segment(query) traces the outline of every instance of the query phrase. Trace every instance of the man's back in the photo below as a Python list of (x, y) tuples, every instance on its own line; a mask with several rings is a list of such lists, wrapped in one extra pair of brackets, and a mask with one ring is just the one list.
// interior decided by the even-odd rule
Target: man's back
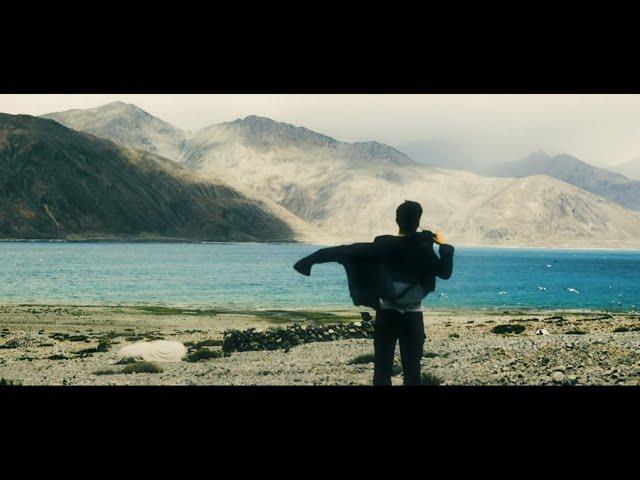
[(384, 235), (375, 238), (374, 243), (384, 257), (393, 281), (397, 282), (414, 283), (418, 282), (423, 283), (427, 291), (434, 290), (432, 284), (437, 276), (443, 278), (450, 278), (452, 267), (453, 247), (446, 245), (441, 245), (439, 258), (433, 248), (433, 233), (425, 231), (402, 236)]

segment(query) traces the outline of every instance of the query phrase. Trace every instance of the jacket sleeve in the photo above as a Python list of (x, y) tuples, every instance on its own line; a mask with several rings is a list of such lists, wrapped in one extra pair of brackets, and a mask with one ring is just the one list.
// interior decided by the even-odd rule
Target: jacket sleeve
[(437, 277), (444, 279), (449, 279), (452, 274), (453, 263), (454, 247), (451, 245), (446, 244), (442, 244), (439, 248), (439, 259), (436, 265), (435, 273)]
[(337, 262), (341, 263), (344, 259), (346, 254), (345, 249), (346, 251), (346, 246), (337, 246), (335, 247), (331, 247), (320, 249), (310, 255), (306, 257), (310, 263), (314, 264), (318, 263)]
[(374, 260), (379, 254), (372, 243), (356, 243), (354, 244), (323, 248), (306, 257), (313, 263), (322, 263), (333, 262), (344, 263), (347, 261), (365, 261)]
[(309, 276), (313, 265), (320, 263), (336, 262), (344, 265), (350, 262), (372, 261), (376, 256), (376, 251), (371, 243), (358, 243), (360, 244), (345, 245), (320, 249), (296, 262), (293, 267), (295, 270), (304, 275)]

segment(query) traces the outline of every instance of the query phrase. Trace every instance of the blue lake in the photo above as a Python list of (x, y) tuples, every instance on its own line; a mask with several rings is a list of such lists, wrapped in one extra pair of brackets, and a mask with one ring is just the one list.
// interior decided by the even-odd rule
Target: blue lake
[[(336, 264), (315, 265), (310, 278), (300, 275), (291, 268), (294, 262), (319, 246), (293, 244), (215, 244), (0, 242), (0, 303), (24, 303), (119, 304), (138, 303), (246, 308), (352, 307), (343, 268)], [(579, 308), (629, 311), (640, 309), (640, 251), (580, 251), (523, 249), (461, 248), (456, 249), (453, 277), (448, 281), (439, 280), (436, 291), (427, 297), (424, 305), (440, 308)]]

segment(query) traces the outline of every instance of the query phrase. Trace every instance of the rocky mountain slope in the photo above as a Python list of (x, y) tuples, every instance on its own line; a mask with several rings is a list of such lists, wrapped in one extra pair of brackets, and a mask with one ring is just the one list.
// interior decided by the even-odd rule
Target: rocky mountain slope
[[(626, 209), (612, 202), (546, 176), (537, 176), (520, 179), (488, 179), (471, 174), (461, 176), (458, 171), (434, 170), (424, 172), (406, 184), (398, 185), (379, 178), (351, 176), (333, 187), (313, 186), (287, 199), (289, 208), (309, 217), (310, 221), (325, 230), (355, 240), (364, 240), (382, 232), (395, 232), (394, 213), (395, 207), (407, 198), (422, 203), (424, 210), (422, 228), (442, 230), (448, 240), (454, 243), (485, 245), (517, 245), (582, 246), (596, 244), (607, 245), (609, 241), (636, 242), (640, 237), (640, 214)], [(308, 199), (319, 191), (323, 192), (321, 201), (308, 203)]]
[(160, 119), (151, 115), (134, 105), (121, 102), (114, 102), (99, 107), (87, 109), (76, 109), (46, 114), (41, 117), (52, 119), (72, 129), (86, 132), (101, 137), (109, 139), (126, 146), (151, 152), (176, 161), (185, 145), (188, 134)]
[[(260, 117), (252, 116), (230, 122), (209, 126), (188, 138), (176, 158), (193, 171), (204, 176), (215, 176), (254, 197), (266, 199), (286, 209), (298, 218), (343, 241), (369, 239), (374, 235), (395, 231), (394, 214), (396, 206), (406, 199), (418, 200), (424, 206), (423, 227), (441, 229), (450, 242), (486, 245), (554, 245), (558, 246), (611, 245), (611, 241), (640, 245), (640, 213), (630, 211), (611, 201), (549, 176), (535, 175), (520, 179), (482, 176), (467, 172), (430, 167), (417, 163), (396, 149), (376, 142), (346, 143), (306, 129)], [(126, 144), (127, 138), (115, 139)]]
[(582, 189), (609, 199), (629, 209), (640, 210), (640, 181), (630, 179), (621, 174), (606, 169), (595, 167), (574, 157), (565, 154), (552, 157), (543, 152), (537, 152), (521, 160), (511, 162), (494, 167), (490, 173), (494, 176), (522, 178), (533, 175), (547, 175), (576, 186)]
[[(344, 143), (301, 127), (297, 127), (262, 117), (250, 116), (243, 119), (211, 126), (197, 132), (189, 142), (182, 157), (185, 165), (201, 174), (219, 176), (234, 185), (242, 185), (284, 206), (305, 220), (313, 220), (312, 216), (303, 214), (303, 210), (311, 205), (293, 205), (287, 198), (312, 185), (329, 187), (351, 171), (364, 169), (393, 182), (399, 182), (408, 175), (416, 164), (410, 158), (391, 147), (376, 142)], [(306, 202), (322, 202), (322, 193), (314, 190)], [(317, 192), (319, 198), (313, 198)]]
[(54, 121), (25, 115), (0, 114), (0, 238), (165, 238), (194, 240), (245, 241), (290, 240), (296, 235), (289, 223), (222, 182), (198, 178), (185, 168), (171, 161), (147, 152), (127, 148), (89, 134), (74, 131)]
[(468, 204), (472, 214), (465, 213), (454, 215), (450, 219), (454, 231), (461, 232), (461, 237), (475, 244), (481, 238), (487, 243), (518, 243), (525, 239), (527, 245), (566, 247), (606, 246), (640, 246), (640, 214), (622, 207), (608, 200), (546, 176), (532, 176), (505, 183), (495, 194)]

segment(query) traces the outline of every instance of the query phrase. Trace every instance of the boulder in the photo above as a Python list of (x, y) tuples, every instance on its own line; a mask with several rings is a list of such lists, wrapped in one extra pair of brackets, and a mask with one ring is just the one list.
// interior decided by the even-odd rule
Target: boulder
[(117, 354), (116, 359), (113, 363), (117, 363), (124, 362), (130, 359), (138, 361), (142, 360), (146, 361), (163, 362), (180, 362), (187, 353), (187, 349), (182, 343), (173, 341), (158, 340), (149, 342), (140, 342), (128, 345), (120, 349)]

